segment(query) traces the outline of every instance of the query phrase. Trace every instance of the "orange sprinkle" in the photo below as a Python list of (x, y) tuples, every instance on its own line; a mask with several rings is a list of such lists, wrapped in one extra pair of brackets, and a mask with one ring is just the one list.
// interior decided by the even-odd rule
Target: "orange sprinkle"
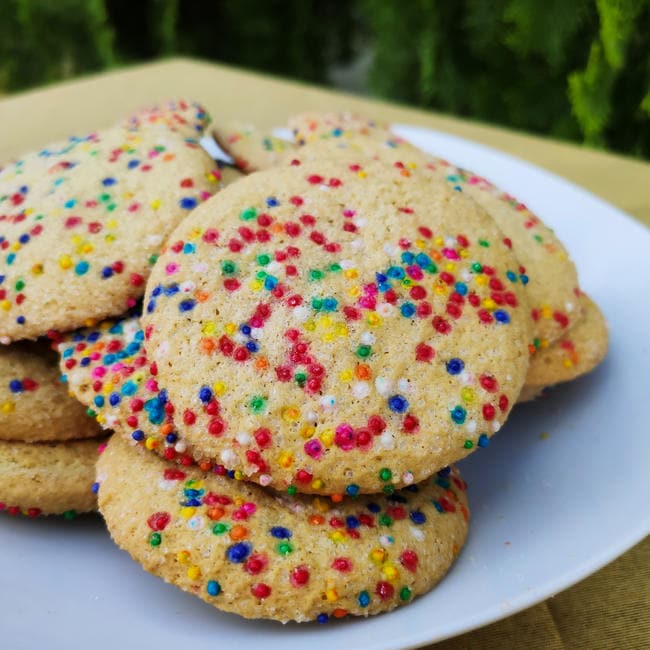
[(336, 618), (341, 618), (345, 617), (348, 613), (348, 610), (341, 608), (337, 608), (333, 610), (332, 615)]
[(470, 520), (469, 519), (469, 513), (467, 508), (463, 505), (462, 504), (460, 508), (462, 513), (465, 520), (466, 521)]
[(213, 465), (211, 461), (207, 459), (202, 459), (198, 464), (200, 469), (205, 472), (211, 470)]
[(173, 432), (174, 426), (170, 423), (166, 423), (161, 426), (160, 430), (162, 435), (167, 435)]
[(208, 292), (202, 291), (197, 291), (195, 294), (196, 300), (201, 303), (202, 303), (209, 299), (210, 295)]
[(255, 369), (260, 370), (266, 370), (269, 366), (268, 360), (264, 357), (258, 357), (255, 361), (254, 365)]
[(355, 368), (355, 376), (360, 380), (365, 380), (370, 379), (372, 375), (371, 370), (369, 366), (365, 364), (357, 364)]
[(283, 232), (284, 228), (282, 224), (278, 222), (276, 222), (272, 224), (270, 228), (271, 230), (274, 234), (278, 234)]
[(332, 494), (330, 497), (333, 503), (340, 503), (343, 499), (343, 495), (341, 494)]
[(201, 351), (205, 354), (210, 354), (215, 351), (216, 346), (215, 342), (213, 338), (206, 338), (201, 338), (199, 346)]
[(246, 527), (242, 525), (235, 525), (230, 531), (229, 535), (232, 540), (240, 540), (245, 539), (248, 535), (248, 531)]
[(309, 518), (309, 523), (313, 525), (320, 525), (324, 524), (325, 520), (325, 519), (322, 515), (314, 514), (316, 515), (311, 515)]
[(216, 506), (208, 509), (207, 514), (208, 518), (212, 520), (218, 520), (222, 518), (225, 514), (225, 510), (221, 507)]
[(439, 262), (442, 260), (442, 255), (439, 250), (433, 248), (430, 252), (430, 256), (432, 257), (434, 261)]

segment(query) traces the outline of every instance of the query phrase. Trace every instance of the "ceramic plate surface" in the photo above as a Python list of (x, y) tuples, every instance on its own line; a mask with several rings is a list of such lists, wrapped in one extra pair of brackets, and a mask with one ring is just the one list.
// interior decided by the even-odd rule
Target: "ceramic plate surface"
[(650, 532), (650, 429), (648, 417), (650, 357), (650, 232), (612, 206), (568, 182), (534, 166), (481, 145), (429, 130), (404, 126), (395, 130), (421, 147), (485, 176), (523, 201), (557, 231), (577, 263), (583, 288), (597, 301), (609, 321), (612, 345), (607, 359), (593, 374), (566, 386), (537, 403), (519, 406), (488, 448), (476, 452), (460, 464), (469, 487), (472, 523), (468, 542), (452, 571), (433, 592), (390, 614), (364, 620), (342, 620), (325, 625), (252, 622), (217, 611), (193, 597), (145, 573), (110, 542), (99, 517), (89, 516), (70, 521), (0, 518), (0, 627), (4, 649), (133, 648), (246, 648), (250, 650), (384, 649), (413, 647), (456, 635), (524, 609), (574, 584), (630, 548)]

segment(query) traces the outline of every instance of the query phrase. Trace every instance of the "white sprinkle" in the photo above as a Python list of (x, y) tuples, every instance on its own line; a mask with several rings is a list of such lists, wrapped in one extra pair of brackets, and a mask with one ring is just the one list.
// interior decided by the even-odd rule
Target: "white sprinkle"
[(221, 460), (227, 468), (234, 465), (237, 459), (237, 456), (232, 449), (226, 448), (221, 452), (220, 457)]
[(235, 341), (236, 342), (242, 345), (246, 343), (248, 340), (246, 336), (242, 333), (238, 331), (233, 337)]
[(466, 431), (471, 434), (475, 433), (477, 428), (477, 424), (476, 421), (472, 420), (468, 422), (467, 422), (465, 426)]
[(376, 378), (375, 383), (375, 388), (379, 394), (385, 397), (389, 395), (392, 391), (392, 381), (389, 379), (381, 376)]
[(299, 322), (303, 322), (309, 319), (310, 313), (310, 308), (303, 304), (293, 309), (292, 313), (295, 320)]
[(247, 446), (251, 444), (252, 439), (249, 433), (244, 431), (241, 431), (236, 434), (235, 438), (239, 444), (243, 446)]
[(373, 335), (369, 332), (363, 332), (361, 335), (360, 339), (362, 344), (367, 345), (371, 345), (375, 343), (376, 339), (374, 335)]
[(156, 246), (160, 245), (162, 243), (163, 239), (162, 235), (156, 234), (150, 234), (146, 239), (147, 244), (153, 245)]
[(206, 263), (196, 263), (191, 266), (192, 271), (199, 273), (203, 273), (207, 272), (209, 267)]
[(351, 242), (350, 243), (351, 248), (356, 251), (359, 251), (363, 249), (365, 245), (363, 241), (359, 239), (356, 239)]
[(179, 440), (174, 446), (174, 450), (178, 453), (184, 453), (187, 449), (187, 445), (183, 440)]
[(405, 472), (402, 477), (403, 483), (406, 485), (410, 485), (413, 483), (414, 479), (413, 473), (409, 471)]
[(498, 432), (501, 427), (501, 423), (495, 420), (492, 424), (492, 429), (494, 433)]
[(353, 222), (358, 228), (362, 228), (366, 226), (367, 222), (366, 218), (362, 217), (358, 217), (354, 219), (353, 218)]
[(192, 292), (196, 288), (196, 284), (193, 282), (188, 280), (183, 282), (179, 284), (179, 288), (182, 293), (188, 293)]
[(389, 317), (393, 315), (396, 309), (389, 303), (382, 303), (377, 306), (376, 310), (379, 315), (383, 317)]
[(312, 422), (312, 423), (316, 421), (317, 421), (318, 417), (316, 413), (314, 411), (311, 411), (307, 412), (306, 417), (307, 421)]
[(337, 401), (333, 395), (326, 395), (320, 398), (319, 402), (321, 406), (324, 410), (333, 410)]
[(383, 448), (387, 450), (392, 450), (395, 446), (395, 437), (393, 433), (386, 429), (379, 437), (380, 443)]
[(413, 537), (419, 541), (423, 541), (425, 537), (425, 534), (421, 529), (411, 526), (410, 531)]
[(157, 355), (160, 356), (167, 356), (169, 352), (169, 348), (170, 346), (168, 341), (162, 341), (157, 347)]
[(355, 382), (352, 386), (352, 394), (358, 399), (364, 399), (369, 395), (370, 391), (370, 386), (368, 382)]
[(354, 262), (351, 260), (345, 259), (347, 260), (340, 260), (339, 264), (343, 270), (349, 270), (354, 268), (355, 266)]
[(383, 535), (379, 537), (379, 542), (381, 546), (385, 547), (389, 547), (393, 545), (394, 541), (393, 537), (392, 537), (388, 535)]
[(263, 474), (259, 476), (259, 483), (264, 487), (269, 486), (273, 478), (269, 475), (267, 474)]
[(190, 518), (187, 522), (187, 527), (191, 530), (199, 530), (203, 528), (205, 523), (203, 517), (197, 516)]
[(398, 381), (398, 388), (401, 392), (409, 394), (413, 392), (414, 388), (411, 385), (409, 381), (403, 378)]
[(263, 328), (252, 328), (250, 333), (250, 337), (253, 339), (258, 340), (261, 338), (263, 332)]
[(400, 250), (398, 246), (396, 245), (386, 244), (384, 247), (384, 252), (390, 257), (396, 256), (398, 255)]

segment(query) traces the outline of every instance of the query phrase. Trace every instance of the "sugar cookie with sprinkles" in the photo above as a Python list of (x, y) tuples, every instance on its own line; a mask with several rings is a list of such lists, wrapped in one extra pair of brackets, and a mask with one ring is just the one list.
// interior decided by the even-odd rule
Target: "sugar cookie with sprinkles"
[(101, 429), (86, 413), (81, 404), (69, 396), (65, 384), (61, 382), (57, 354), (50, 349), (46, 342), (22, 342), (0, 347), (0, 440), (13, 440), (26, 442), (77, 439), (96, 437), (101, 433)]
[[(144, 335), (138, 318), (133, 317), (116, 322), (106, 321), (94, 327), (63, 335), (59, 345), (61, 371), (71, 394), (84, 404), (102, 427), (113, 430), (131, 441), (182, 465), (191, 465), (194, 461), (192, 448), (183, 437), (183, 429), (176, 427), (173, 419), (174, 409), (165, 390), (158, 386), (156, 367), (152, 369), (143, 345)], [(209, 469), (213, 464), (199, 458), (202, 468)]]
[(186, 137), (201, 138), (210, 123), (210, 117), (203, 107), (197, 103), (184, 100), (171, 100), (161, 104), (144, 108), (136, 112), (124, 121), (123, 125), (128, 128), (140, 128), (144, 126), (161, 125), (169, 129), (181, 133)]
[(268, 132), (262, 131), (251, 125), (239, 122), (227, 122), (220, 122), (212, 128), (212, 134), (221, 148), (233, 158), (237, 167), (247, 173), (270, 168), (276, 166), (287, 154), (295, 148), (294, 144), (277, 137)]
[[(0, 172), (0, 340), (6, 343), (12, 340), (37, 337), (51, 330), (69, 330), (109, 316), (124, 313), (142, 295), (147, 276), (166, 237), (185, 216), (219, 188), (221, 173), (199, 145), (196, 138), (169, 126), (162, 120), (143, 120), (51, 145), (8, 166)], [(209, 120), (201, 107), (193, 106), (197, 127)]]
[(404, 177), (395, 168), (371, 161), (347, 166), (328, 162), (256, 173), (225, 189), (218, 199), (195, 211), (175, 232), (156, 265), (148, 286), (143, 317), (146, 351), (157, 372), (157, 380), (177, 410), (184, 437), (200, 455), (265, 486), (326, 494), (388, 491), (415, 482), (486, 444), (505, 420), (522, 386), (528, 365), (529, 317), (518, 264), (493, 221), (477, 204), (442, 184), (423, 183), (416, 177)]
[(580, 305), (574, 296), (578, 281), (576, 268), (567, 250), (550, 228), (522, 202), (475, 173), (455, 166), (447, 161), (426, 154), (390, 131), (388, 127), (372, 120), (348, 113), (319, 115), (314, 113), (295, 116), (288, 121), (295, 134), (297, 142), (309, 146), (298, 156), (316, 158), (339, 154), (347, 149), (377, 157), (398, 166), (407, 174), (418, 168), (433, 178), (448, 183), (458, 191), (463, 191), (480, 204), (495, 220), (513, 246), (515, 252), (525, 269), (529, 280), (527, 293), (533, 321), (534, 339), (531, 343), (531, 354), (541, 345), (546, 346), (564, 335), (580, 317)]
[(96, 510), (97, 504), (95, 489), (95, 467), (99, 447), (105, 441), (93, 439), (78, 441), (31, 443), (0, 441), (0, 510), (13, 515), (23, 514), (32, 517), (40, 515), (71, 515)]
[(432, 588), (450, 568), (466, 538), (469, 519), (464, 482), (456, 470), (447, 468), (423, 484), (414, 485), (390, 495), (372, 495), (331, 503), (320, 497), (278, 495), (256, 485), (192, 467), (176, 468), (141, 448), (132, 448), (120, 436), (113, 436), (98, 461), (99, 507), (113, 540), (148, 571), (220, 609), (249, 618), (325, 622), (348, 615), (366, 616), (401, 607)]
[(595, 302), (583, 292), (578, 299), (582, 306), (583, 317), (566, 336), (551, 345), (540, 350), (532, 357), (525, 385), (519, 400), (523, 401), (534, 398), (549, 386), (570, 381), (590, 372), (604, 360), (608, 347), (608, 332), (606, 320)]

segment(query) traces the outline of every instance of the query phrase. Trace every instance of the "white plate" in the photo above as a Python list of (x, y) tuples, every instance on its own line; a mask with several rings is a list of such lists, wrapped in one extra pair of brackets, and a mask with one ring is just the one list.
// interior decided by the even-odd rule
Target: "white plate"
[(212, 649), (230, 647), (270, 650), (360, 648), (365, 650), (415, 646), (449, 637), (509, 615), (549, 597), (594, 572), (643, 538), (650, 530), (650, 436), (646, 408), (649, 398), (650, 232), (613, 207), (564, 180), (520, 160), (450, 135), (404, 126), (397, 131), (423, 148), (485, 175), (526, 203), (560, 234), (578, 265), (583, 288), (598, 301), (611, 327), (611, 350), (606, 362), (591, 375), (569, 385), (539, 403), (519, 407), (488, 449), (478, 451), (462, 463), (472, 509), (472, 525), (468, 542), (452, 572), (432, 593), (395, 612), (366, 620), (340, 620), (324, 626), (250, 622), (221, 612), (145, 573), (110, 542), (98, 517), (85, 517), (72, 522), (0, 518), (0, 622), (3, 647), (12, 649), (90, 647), (96, 650), (120, 647)]

